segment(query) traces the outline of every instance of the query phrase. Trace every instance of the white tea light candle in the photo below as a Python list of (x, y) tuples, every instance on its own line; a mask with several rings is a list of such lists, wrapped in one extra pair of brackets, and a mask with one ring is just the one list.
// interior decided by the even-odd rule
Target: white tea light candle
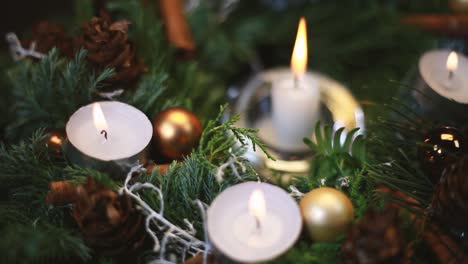
[(307, 63), (307, 36), (305, 19), (301, 17), (291, 60), (291, 65), (292, 73), (288, 78), (272, 83), (272, 122), (277, 143), (275, 143), (281, 150), (296, 151), (308, 150), (303, 141), (303, 137), (311, 137), (315, 124), (319, 118), (320, 100), (320, 93), (317, 81), (306, 73)]
[(297, 203), (291, 198), (289, 194), (280, 188), (271, 184), (254, 182), (245, 182), (226, 189), (215, 199), (209, 208), (207, 221), (209, 237), (214, 246), (229, 258), (235, 261), (252, 263), (274, 259), (289, 249), (297, 239), (301, 231), (302, 221)]
[(466, 74), (468, 71), (468, 58), (461, 54), (445, 50), (434, 50), (424, 54), (419, 61), (419, 70), (423, 79), (431, 89), (440, 95), (446, 98), (451, 99), (459, 103), (468, 104), (468, 75)]
[(66, 126), (66, 131), (69, 143), (84, 156), (77, 159), (76, 155), (71, 155), (70, 160), (76, 160), (79, 165), (89, 166), (89, 160), (102, 161), (107, 162), (112, 161), (122, 164), (136, 161), (131, 159), (136, 156), (144, 150), (150, 142), (152, 135), (152, 127), (151, 123), (145, 115), (139, 110), (134, 107), (124, 103), (113, 101), (103, 101), (94, 103), (83, 107), (77, 110), (70, 118)]

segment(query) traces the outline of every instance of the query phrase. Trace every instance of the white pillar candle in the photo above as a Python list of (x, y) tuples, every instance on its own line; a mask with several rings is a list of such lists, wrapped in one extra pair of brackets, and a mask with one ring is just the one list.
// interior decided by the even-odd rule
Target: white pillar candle
[(319, 117), (320, 101), (320, 92), (316, 81), (308, 75), (304, 75), (297, 84), (297, 87), (295, 87), (293, 74), (290, 79), (285, 79), (273, 84), (272, 89), (272, 116), (274, 132), (276, 136), (278, 147), (284, 150), (295, 151), (300, 151), (307, 149), (303, 141), (304, 137), (311, 138), (315, 125)]
[(229, 258), (235, 261), (251, 263), (272, 260), (288, 250), (295, 242), (299, 236), (302, 225), (302, 219), (296, 202), (291, 198), (289, 194), (280, 188), (271, 184), (254, 182), (247, 182), (230, 187), (217, 196), (209, 208), (207, 222), (209, 236), (212, 243), (215, 247)]
[(429, 87), (433, 89), (437, 93), (442, 96), (455, 101), (459, 103), (468, 104), (468, 58), (461, 54), (445, 50), (434, 50), (424, 54), (419, 61), (419, 70), (422, 77)]
[(66, 126), (66, 131), (69, 142), (80, 152), (88, 157), (102, 161), (117, 161), (127, 159), (136, 155), (143, 151), (150, 142), (152, 135), (152, 127), (151, 123), (145, 115), (139, 110), (134, 107), (127, 104), (115, 101), (104, 101), (94, 103), (83, 107), (77, 110), (70, 118)]
[(307, 37), (305, 19), (301, 18), (299, 25), (291, 61), (292, 71), (290, 77), (279, 81), (272, 84), (272, 121), (276, 139), (279, 141), (276, 143), (282, 150), (295, 151), (299, 151), (304, 149), (303, 137), (311, 137), (316, 123), (319, 117), (320, 103), (320, 91), (318, 86), (318, 82), (305, 73), (307, 64)]

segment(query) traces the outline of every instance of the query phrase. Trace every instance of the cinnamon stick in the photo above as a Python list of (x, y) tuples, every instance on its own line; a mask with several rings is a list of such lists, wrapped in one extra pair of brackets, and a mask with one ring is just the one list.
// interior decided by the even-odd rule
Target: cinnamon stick
[(165, 23), (166, 34), (169, 41), (171, 43), (178, 49), (181, 50), (184, 56), (189, 57), (193, 55), (195, 51), (195, 44), (184, 13), (183, 6), (181, 0), (156, 0), (160, 2), (159, 3), (160, 10)]
[(460, 37), (464, 37), (468, 36), (468, 15), (463, 14), (457, 15), (442, 15), (429, 14), (425, 15), (411, 15), (403, 17), (401, 21), (405, 24), (411, 26), (417, 27), (424, 30), (435, 33), (440, 34), (453, 36)]
[(54, 181), (49, 184), (49, 191), (46, 197), (46, 203), (49, 204), (58, 205), (62, 205), (70, 203), (72, 203), (76, 200), (78, 196), (78, 192), (77, 188), (68, 182), (66, 181)]

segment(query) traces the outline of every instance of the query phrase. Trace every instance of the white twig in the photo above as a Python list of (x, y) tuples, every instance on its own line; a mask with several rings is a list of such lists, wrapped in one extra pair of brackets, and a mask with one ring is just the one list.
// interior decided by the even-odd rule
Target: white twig
[(124, 90), (122, 89), (118, 89), (111, 92), (104, 92), (98, 93), (98, 95), (106, 99), (111, 100), (115, 100), (115, 97), (118, 97), (123, 94)]
[(215, 177), (218, 182), (219, 183), (223, 181), (224, 179), (225, 170), (229, 167), (230, 167), (234, 175), (240, 180), (242, 180), (242, 178), (236, 166), (236, 165), (240, 167), (242, 173), (246, 173), (246, 168), (244, 164), (240, 161), (238, 157), (232, 153), (232, 149), (229, 150), (231, 156), (229, 157), (228, 161), (219, 166), (217, 171), (215, 175)]
[(298, 188), (292, 185), (290, 185), (289, 188), (291, 192), (290, 194), (292, 197), (299, 198), (299, 199), (303, 197), (305, 194), (301, 192), (297, 189)]
[(349, 177), (345, 176), (346, 177), (342, 177), (337, 179), (339, 182), (341, 187), (349, 187), (350, 185), (350, 181)]
[(320, 184), (323, 186), (325, 186), (326, 182), (326, 180), (327, 179), (324, 178), (320, 179)]
[(11, 55), (13, 59), (13, 60), (18, 61), (26, 57), (31, 57), (39, 59), (45, 58), (45, 54), (39, 52), (35, 50), (36, 46), (36, 42), (32, 41), (29, 48), (27, 49), (23, 48), (21, 43), (16, 34), (11, 32), (6, 34), (6, 40), (8, 43)]
[(210, 250), (211, 252), (211, 247), (209, 242), (208, 231), (207, 223), (206, 218), (206, 209), (208, 206), (197, 199), (195, 202), (199, 208), (202, 219), (204, 233), (205, 245), (205, 249), (206, 249), (203, 253), (203, 264), (207, 264), (208, 259), (207, 257)]
[[(135, 183), (131, 186), (129, 182), (132, 178), (133, 173), (138, 173), (144, 170), (141, 165), (132, 167), (125, 180), (124, 185), (119, 192), (129, 195), (134, 200), (135, 200), (141, 209), (147, 216), (145, 224), (146, 231), (150, 235), (154, 242), (153, 250), (156, 252), (160, 252), (160, 257), (157, 263), (173, 263), (164, 259), (167, 246), (170, 244), (179, 249), (182, 255), (186, 255), (187, 253), (193, 256), (200, 253), (206, 255), (208, 252), (210, 247), (207, 243), (198, 239), (194, 236), (195, 232), (194, 225), (187, 221), (189, 229), (187, 230), (180, 228), (172, 223), (164, 217), (164, 198), (161, 189), (148, 182), (144, 183)], [(157, 212), (152, 208), (139, 196), (137, 192), (144, 189), (149, 189), (158, 193), (160, 200), (160, 210)], [(202, 219), (205, 226), (205, 211), (202, 209)], [(157, 233), (164, 233), (162, 239), (159, 239)], [(153, 230), (155, 228), (158, 230)]]
[(219, 11), (218, 18), (219, 22), (223, 22), (228, 18), (229, 14), (233, 12), (237, 6), (240, 0), (224, 0)]
[(168, 243), (169, 239), (173, 233), (175, 231), (173, 227), (170, 227), (165, 233), (161, 242), (160, 259), (162, 260), (166, 259), (164, 258), (165, 254), (165, 250)]

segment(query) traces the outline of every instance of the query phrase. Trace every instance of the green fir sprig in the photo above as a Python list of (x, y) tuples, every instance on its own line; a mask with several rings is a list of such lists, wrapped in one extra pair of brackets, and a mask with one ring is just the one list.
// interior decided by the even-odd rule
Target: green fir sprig
[[(236, 117), (232, 117), (228, 120), (222, 121), (226, 106), (221, 106), (217, 118), (209, 121), (204, 130), (199, 146), (187, 157), (182, 161), (172, 163), (168, 171), (163, 176), (155, 169), (139, 180), (145, 182), (149, 182), (157, 186), (161, 186), (164, 198), (165, 210), (165, 216), (171, 221), (180, 225), (184, 225), (183, 219), (191, 219), (194, 223), (200, 237), (203, 233), (200, 213), (193, 201), (197, 199), (208, 204), (222, 191), (227, 187), (245, 180), (256, 180), (256, 173), (242, 157), (246, 147), (239, 144), (236, 137), (243, 137), (244, 143), (251, 142), (258, 142), (258, 138), (249, 130), (245, 130), (235, 127)], [(226, 162), (233, 157), (242, 162), (245, 170), (236, 164), (240, 178), (237, 177), (232, 170), (228, 169), (224, 172), (224, 181), (218, 182), (215, 175), (220, 165)], [(158, 195), (153, 192), (143, 192), (146, 201), (155, 208), (158, 209), (160, 203)], [(236, 131), (236, 136), (233, 132)]]
[(30, 136), (33, 132), (42, 127), (53, 128), (63, 128), (69, 117), (80, 107), (92, 102), (101, 88), (102, 82), (113, 74), (113, 70), (107, 69), (98, 75), (94, 74), (88, 70), (85, 61), (87, 54), (85, 50), (80, 50), (73, 59), (69, 61), (65, 58), (60, 57), (57, 50), (53, 48), (45, 58), (38, 62), (26, 61), (20, 62), (14, 69), (10, 71), (10, 77), (13, 85), (12, 90), (14, 102), (12, 105), (12, 111), (14, 114), (13, 121), (7, 128), (7, 137), (15, 139), (20, 139)]
[[(377, 105), (409, 87), (395, 87), (389, 80), (400, 80), (423, 51), (434, 45), (434, 37), (403, 27), (399, 21), (400, 16), (411, 10), (433, 11), (448, 7), (440, 1), (415, 1), (404, 3), (395, 0), (333, 1), (304, 1), (304, 5), (288, 5), (289, 9), (279, 12), (268, 5), (267, 1), (242, 1), (230, 16), (221, 21), (207, 1), (187, 15), (197, 43), (198, 53), (193, 61), (183, 62), (175, 60), (175, 50), (166, 42), (164, 24), (152, 5), (144, 6), (141, 1), (113, 0), (107, 4), (117, 17), (131, 20), (130, 38), (136, 42), (137, 51), (150, 70), (142, 76), (135, 88), (126, 91), (120, 99), (133, 105), (145, 112), (150, 118), (169, 106), (180, 105), (194, 110), (206, 125), (200, 146), (182, 162), (173, 162), (166, 175), (160, 175), (156, 170), (138, 179), (162, 186), (168, 218), (181, 226), (185, 217), (194, 222), (199, 237), (201, 228), (199, 213), (192, 204), (193, 198), (209, 203), (224, 189), (241, 181), (232, 171), (226, 169), (223, 183), (218, 183), (214, 177), (217, 167), (231, 157), (238, 159), (247, 167), (245, 171), (240, 170), (242, 179), (256, 179), (256, 174), (241, 157), (243, 150), (241, 146), (251, 144), (263, 148), (252, 129), (234, 128), (235, 118), (220, 123), (215, 110), (222, 100), (228, 85), (239, 82), (253, 68), (269, 67), (288, 64), (298, 18), (303, 14), (308, 17), (311, 41), (309, 54), (312, 69), (317, 69), (348, 85), (355, 95), (369, 104)], [(118, 188), (122, 183), (109, 178), (103, 173), (70, 165), (65, 159), (50, 157), (42, 141), (41, 132), (35, 132), (40, 127), (63, 128), (68, 117), (81, 106), (93, 101), (102, 81), (111, 75), (110, 69), (97, 76), (87, 70), (84, 51), (79, 52), (73, 60), (62, 59), (54, 49), (43, 61), (21, 61), (10, 71), (9, 80), (2, 80), (1, 114), (8, 114), (0, 124), (13, 145), (0, 147), (0, 231), (4, 235), (0, 247), (7, 262), (18, 263), (81, 261), (112, 263), (109, 259), (96, 256), (86, 247), (69, 215), (69, 206), (55, 207), (45, 205), (44, 200), (49, 182), (57, 180), (71, 180), (79, 183), (88, 175), (96, 178), (113, 188)], [(308, 177), (295, 179), (295, 183), (302, 192), (321, 186), (321, 178), (329, 186), (342, 188), (338, 179), (344, 176), (350, 180), (349, 187), (343, 189), (355, 204), (358, 218), (375, 197), (370, 187), (376, 184), (385, 184), (410, 195), (424, 205), (428, 204), (432, 190), (415, 162), (414, 152), (419, 134), (417, 116), (403, 117), (409, 110), (400, 104), (392, 111), (378, 107), (365, 109), (368, 120), (374, 120), (377, 114), (384, 113), (379, 126), (369, 128), (365, 142), (350, 135), (358, 133), (350, 130), (344, 144), (339, 144), (343, 130), (332, 133), (330, 127), (320, 130), (316, 142), (306, 141), (317, 154), (311, 162), (311, 171)], [(315, 243), (304, 238), (284, 256), (274, 263), (335, 263), (339, 258), (340, 243)], [(78, 23), (73, 25), (73, 31), (92, 14), (91, 1), (76, 1), (77, 16), (69, 18)], [(153, 193), (143, 192), (145, 200), (157, 207), (158, 199)], [(398, 123), (387, 117), (391, 115), (401, 115)]]

